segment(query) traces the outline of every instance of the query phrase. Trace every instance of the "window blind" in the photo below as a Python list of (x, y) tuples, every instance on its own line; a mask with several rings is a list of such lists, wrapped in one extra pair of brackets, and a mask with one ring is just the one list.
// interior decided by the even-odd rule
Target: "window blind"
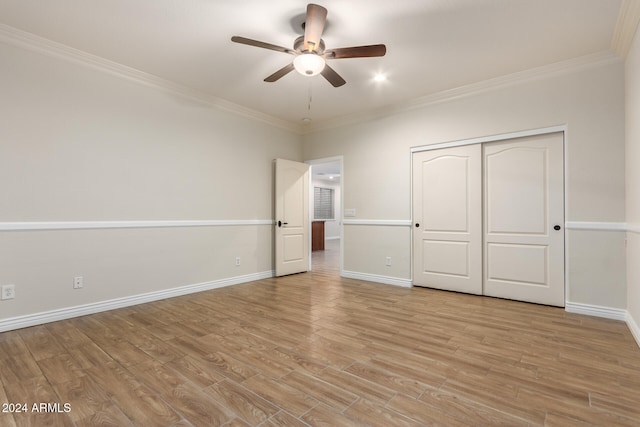
[(314, 219), (335, 219), (334, 210), (334, 190), (330, 188), (314, 187)]

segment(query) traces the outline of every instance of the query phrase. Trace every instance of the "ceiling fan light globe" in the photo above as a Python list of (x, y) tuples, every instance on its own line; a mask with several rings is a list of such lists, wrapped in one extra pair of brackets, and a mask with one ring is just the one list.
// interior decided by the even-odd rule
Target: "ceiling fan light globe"
[(325, 60), (320, 56), (316, 54), (312, 53), (306, 53), (296, 56), (293, 62), (295, 69), (301, 74), (307, 76), (313, 76), (317, 75), (322, 72), (325, 66)]

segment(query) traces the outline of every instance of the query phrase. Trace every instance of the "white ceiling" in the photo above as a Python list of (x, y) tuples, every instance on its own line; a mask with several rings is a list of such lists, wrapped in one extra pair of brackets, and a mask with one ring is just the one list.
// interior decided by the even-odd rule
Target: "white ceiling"
[[(262, 80), (291, 61), (292, 57), (283, 53), (232, 43), (231, 36), (238, 35), (288, 47), (299, 34), (307, 1), (296, 0), (0, 0), (0, 23), (127, 66), (196, 90), (208, 97), (219, 98), (252, 110), (298, 125), (303, 117), (310, 117), (316, 123), (405, 102), (449, 89), (565, 60), (610, 50), (622, 0), (318, 0), (328, 11), (328, 26), (323, 36), (328, 48), (383, 43), (388, 47), (386, 57), (333, 60), (330, 65), (348, 81), (344, 87), (334, 88), (320, 76), (306, 77), (293, 72), (273, 84)], [(388, 80), (379, 84), (372, 80), (376, 73), (384, 73)]]
[(329, 162), (325, 163), (313, 164), (311, 169), (314, 180), (319, 180), (328, 181), (333, 183), (337, 185), (341, 179), (341, 170), (339, 160), (334, 162)]

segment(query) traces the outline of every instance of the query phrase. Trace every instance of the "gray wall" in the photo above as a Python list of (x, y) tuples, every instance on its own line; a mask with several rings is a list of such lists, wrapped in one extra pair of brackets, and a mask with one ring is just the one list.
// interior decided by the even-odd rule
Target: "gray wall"
[[(193, 100), (55, 57), (0, 43), (0, 128), (0, 224), (5, 231), (0, 231), (0, 285), (16, 284), (16, 299), (0, 302), (0, 321), (10, 318), (196, 285), (220, 283), (226, 279), (272, 273), (272, 226), (265, 223), (273, 217), (273, 159), (278, 157), (302, 161), (300, 135)], [(66, 230), (6, 231), (17, 222), (64, 222)], [(209, 226), (154, 228), (149, 221), (208, 221)], [(116, 228), (82, 229), (87, 221), (105, 221)], [(84, 276), (84, 289), (74, 290), (71, 284), (75, 276)], [(240, 267), (235, 265), (235, 257), (241, 257)], [(133, 222), (133, 228), (118, 228)]]
[(626, 61), (626, 176), (626, 219), (630, 230), (627, 234), (628, 243), (627, 248), (627, 284), (628, 288), (627, 297), (628, 303), (629, 323), (633, 330), (637, 340), (640, 344), (640, 262), (640, 202), (640, 69), (640, 31), (637, 31)]
[[(376, 220), (373, 225), (345, 225), (344, 258), (345, 271), (407, 280), (411, 278), (411, 231), (409, 226), (388, 226), (383, 221), (411, 220), (411, 200), (410, 151), (411, 147), (561, 125), (566, 126), (566, 220), (575, 226), (568, 233), (568, 302), (626, 309), (625, 260), (624, 231), (609, 231), (610, 223), (623, 227), (625, 219), (624, 64), (620, 60), (606, 58), (571, 69), (561, 69), (549, 74), (532, 73), (531, 77), (490, 89), (487, 85), (479, 85), (477, 90), (462, 96), (414, 105), (404, 110), (381, 112), (366, 122), (316, 130), (304, 136), (304, 156), (305, 160), (344, 155), (344, 209), (355, 208), (358, 220)], [(390, 268), (384, 265), (386, 255), (397, 261)]]
[[(343, 155), (344, 209), (357, 209), (355, 218), (372, 224), (344, 226), (344, 270), (406, 283), (411, 280), (411, 204), (410, 147), (559, 125), (567, 127), (566, 163), (567, 221), (575, 226), (568, 231), (567, 252), (568, 302), (628, 310), (636, 325), (640, 315), (640, 269), (632, 262), (625, 265), (625, 232), (610, 230), (626, 221), (637, 230), (628, 234), (627, 259), (639, 259), (640, 176), (633, 166), (639, 161), (640, 130), (632, 118), (640, 114), (638, 35), (626, 64), (626, 159), (627, 205), (625, 209), (625, 64), (608, 58), (570, 70), (564, 69), (492, 88), (488, 85), (464, 95), (415, 104), (403, 110), (380, 112), (365, 121), (317, 130), (302, 137), (294, 132), (69, 61), (1, 43), (0, 96), (0, 285), (16, 284), (16, 299), (0, 302), (0, 326), (17, 317), (86, 306), (189, 287), (223, 284), (269, 274), (273, 267), (271, 218), (273, 210), (272, 159), (279, 157), (302, 161)], [(36, 222), (68, 224), (59, 230), (10, 230), (13, 226)], [(197, 228), (174, 222), (171, 227), (150, 227), (154, 221), (201, 221)], [(84, 276), (84, 289), (72, 290), (73, 276)], [(91, 221), (99, 221), (108, 228), (83, 229)], [(385, 266), (386, 256), (393, 257), (392, 266)]]

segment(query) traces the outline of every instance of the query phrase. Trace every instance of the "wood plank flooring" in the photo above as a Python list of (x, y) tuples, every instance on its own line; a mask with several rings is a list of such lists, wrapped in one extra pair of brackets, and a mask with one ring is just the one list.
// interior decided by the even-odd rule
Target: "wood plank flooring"
[[(254, 282), (0, 334), (0, 404), (27, 403), (27, 413), (0, 413), (0, 426), (364, 426), (470, 426), (595, 426), (640, 426), (640, 351), (624, 323), (567, 313), (562, 309), (418, 288), (410, 289), (339, 278), (335, 252), (329, 244), (327, 252), (314, 253), (314, 272)], [(32, 412), (33, 403), (59, 403), (47, 412)]]

